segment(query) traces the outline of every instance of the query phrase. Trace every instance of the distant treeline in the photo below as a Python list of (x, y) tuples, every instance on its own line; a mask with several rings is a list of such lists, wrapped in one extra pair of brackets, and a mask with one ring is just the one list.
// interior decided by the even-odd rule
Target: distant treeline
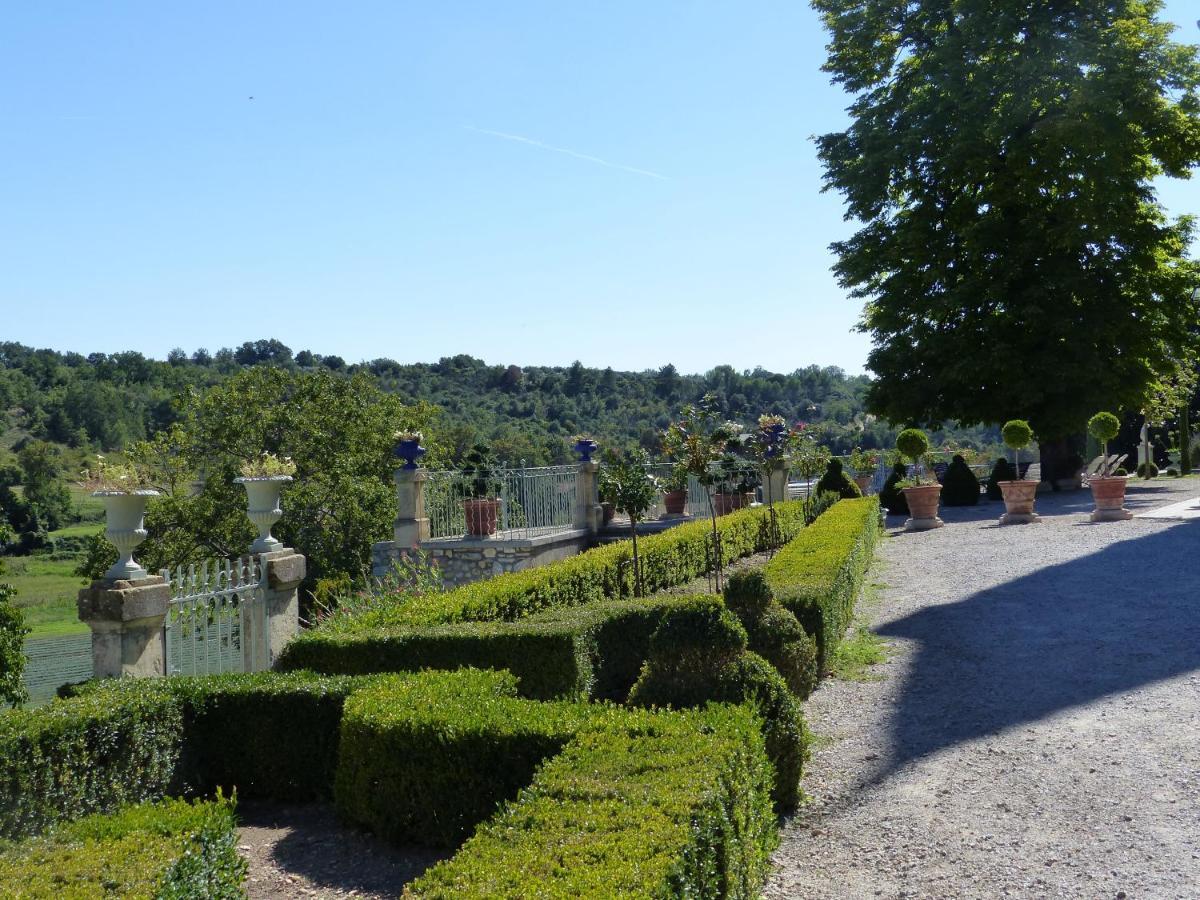
[[(740, 372), (725, 364), (700, 375), (682, 375), (671, 365), (641, 373), (589, 368), (577, 362), (567, 367), (531, 367), (491, 365), (467, 355), (443, 358), (435, 363), (402, 363), (384, 358), (350, 365), (339, 356), (293, 350), (272, 338), (216, 351), (172, 349), (164, 362), (135, 352), (83, 354), (31, 348), (14, 342), (0, 342), (0, 427), (83, 450), (118, 451), (131, 441), (146, 438), (176, 421), (178, 396), (189, 390), (202, 391), (244, 367), (267, 365), (304, 369), (325, 368), (335, 372), (369, 371), (381, 388), (408, 402), (424, 401), (438, 405), (441, 441), (459, 453), (476, 441), (491, 443), (501, 460), (539, 466), (569, 459), (568, 437), (585, 431), (610, 446), (658, 448), (659, 433), (683, 405), (713, 391), (728, 418), (750, 424), (763, 411), (810, 423), (835, 453), (847, 453), (854, 447), (889, 447), (895, 429), (865, 413), (863, 399), (868, 378), (846, 375), (840, 368), (809, 366), (784, 375), (759, 368)], [(989, 450), (997, 439), (992, 429), (949, 429), (942, 437)]]

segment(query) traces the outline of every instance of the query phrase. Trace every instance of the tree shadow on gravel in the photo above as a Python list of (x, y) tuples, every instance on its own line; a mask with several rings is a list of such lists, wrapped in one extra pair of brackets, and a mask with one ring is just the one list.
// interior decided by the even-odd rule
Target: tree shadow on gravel
[(404, 886), (451, 853), (425, 847), (394, 846), (368, 833), (342, 825), (330, 804), (288, 804), (260, 801), (239, 802), (240, 848), (250, 861), (249, 897), (325, 896), (326, 891), (365, 897), (398, 897)]
[[(1188, 521), (1145, 536), (1115, 543), (1089, 556), (1037, 571), (954, 603), (929, 607), (877, 629), (882, 636), (910, 639), (919, 644), (894, 718), (892, 751), (879, 777), (936, 751), (1098, 699), (1200, 668), (1200, 521)], [(963, 560), (962, 578), (970, 578), (970, 560)]]

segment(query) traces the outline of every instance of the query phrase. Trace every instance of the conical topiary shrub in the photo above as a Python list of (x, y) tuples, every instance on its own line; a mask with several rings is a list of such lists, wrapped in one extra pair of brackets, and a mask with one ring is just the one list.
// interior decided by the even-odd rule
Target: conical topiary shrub
[(989, 500), (1002, 500), (1003, 496), (999, 485), (999, 481), (1011, 481), (1017, 478), (1016, 470), (1006, 458), (1001, 457), (996, 461), (990, 474), (986, 493)]
[(829, 492), (837, 494), (841, 499), (853, 499), (862, 497), (862, 492), (849, 476), (845, 473), (842, 462), (837, 459), (831, 459), (827, 465), (826, 470), (818, 482), (816, 489), (817, 493)]
[(886, 481), (879, 495), (881, 505), (886, 509), (889, 515), (909, 515), (909, 508), (905, 497), (902, 491), (898, 486), (898, 482), (906, 477), (906, 468), (903, 463), (897, 462), (893, 467), (893, 471)]
[(980, 487), (978, 479), (971, 470), (962, 456), (955, 454), (943, 478), (942, 503), (947, 506), (965, 506), (978, 504), (980, 495)]

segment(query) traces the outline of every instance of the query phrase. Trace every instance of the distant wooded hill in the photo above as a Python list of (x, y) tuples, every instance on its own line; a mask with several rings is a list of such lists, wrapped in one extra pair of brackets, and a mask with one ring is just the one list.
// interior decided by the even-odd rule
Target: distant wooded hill
[[(147, 437), (176, 420), (175, 398), (188, 389), (203, 390), (244, 367), (260, 365), (372, 373), (380, 387), (410, 402), (421, 400), (438, 405), (444, 442), (460, 451), (479, 439), (491, 443), (501, 460), (539, 466), (569, 459), (568, 437), (586, 431), (607, 445), (658, 447), (658, 435), (682, 405), (713, 391), (728, 418), (750, 424), (764, 411), (811, 423), (835, 453), (847, 453), (854, 447), (890, 447), (894, 429), (864, 413), (863, 398), (868, 378), (847, 375), (839, 368), (810, 366), (785, 374), (758, 369), (739, 372), (724, 364), (702, 375), (683, 375), (670, 365), (638, 373), (589, 368), (577, 362), (568, 367), (493, 365), (466, 355), (443, 358), (435, 363), (401, 363), (387, 358), (349, 365), (341, 357), (304, 350), (296, 353), (277, 340), (267, 338), (214, 352), (171, 350), (163, 362), (135, 352), (83, 354), (26, 347), (18, 343), (0, 342), (0, 417), (9, 442), (26, 434), (83, 450), (119, 450), (131, 441)], [(994, 429), (949, 429), (944, 437), (986, 450), (995, 444)]]

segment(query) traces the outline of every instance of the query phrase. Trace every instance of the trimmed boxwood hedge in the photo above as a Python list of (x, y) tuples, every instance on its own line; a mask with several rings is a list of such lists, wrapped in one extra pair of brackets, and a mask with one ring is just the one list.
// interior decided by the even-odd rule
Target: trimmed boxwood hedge
[(635, 897), (757, 897), (769, 868), (769, 856), (777, 843), (776, 819), (770, 804), (771, 769), (765, 757), (760, 727), (751, 708), (714, 705), (692, 713), (635, 712), (603, 706), (565, 750), (540, 768), (532, 784), (477, 831), (452, 859), (439, 864), (405, 889), (404, 897), (467, 900), (492, 898), (559, 897), (584, 898)]
[(475, 670), (384, 677), (348, 699), (341, 727), (340, 759), (335, 782), (335, 801), (342, 817), (390, 840), (454, 847), (480, 822), (531, 782), (535, 768), (544, 760), (560, 751), (598, 706), (569, 702), (534, 702), (517, 698), (515, 679), (507, 673)]
[(0, 852), (0, 896), (57, 899), (115, 897), (145, 900), (164, 898), (205, 898), (209, 900), (232, 900), (246, 897), (242, 886), (247, 866), (236, 850), (237, 827), (233, 801), (219, 798), (214, 802), (190, 804), (182, 799), (131, 806), (111, 815), (94, 815), (60, 827), (45, 836), (27, 839)]
[[(353, 618), (337, 618), (297, 638), (294, 645), (332, 635), (368, 635), (387, 629), (421, 627), (465, 621), (515, 620), (552, 607), (567, 607), (633, 596), (632, 542), (622, 541), (592, 549), (567, 559), (532, 569), (505, 574), (439, 594), (430, 594), (414, 599), (398, 596), (395, 606), (385, 606)], [(639, 552), (646, 591), (653, 592), (686, 583), (708, 570), (711, 524), (703, 519), (639, 540)], [(769, 548), (771, 535), (769, 513), (764, 507), (743, 509), (718, 519), (723, 563)], [(804, 504), (798, 500), (774, 504), (779, 530), (786, 541), (803, 530)]]
[(796, 616), (817, 644), (819, 671), (824, 672), (828, 656), (840, 641), (851, 621), (854, 605), (879, 532), (879, 506), (876, 497), (840, 501), (791, 541), (764, 567), (763, 574), (774, 597)]
[(164, 682), (145, 680), (118, 704), (98, 693), (31, 709), (13, 710), (0, 716), (0, 837), (12, 838), (40, 832), (53, 823), (164, 796), (175, 779), (182, 750), (182, 706), (174, 696), (158, 687)]

